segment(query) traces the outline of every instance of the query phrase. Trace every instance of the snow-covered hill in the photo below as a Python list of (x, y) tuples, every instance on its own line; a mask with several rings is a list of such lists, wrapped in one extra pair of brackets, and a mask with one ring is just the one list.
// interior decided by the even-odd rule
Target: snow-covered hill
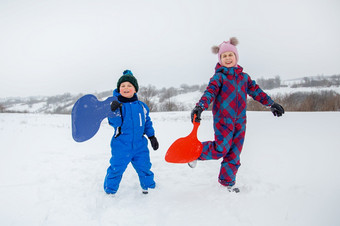
[[(3, 106), (7, 112), (16, 112), (37, 113), (68, 114), (71, 112), (73, 105), (76, 101), (82, 94), (65, 94), (51, 97), (39, 97), (17, 98), (4, 98), (0, 99), (0, 106)], [(288, 87), (283, 87), (269, 90), (265, 90), (269, 95), (274, 96), (280, 94), (290, 94), (298, 92), (310, 92), (333, 91), (340, 94), (340, 86), (322, 87), (305, 87), (293, 88), (290, 86), (286, 86)], [(192, 108), (199, 99), (204, 92), (198, 91), (189, 92), (180, 94), (170, 97), (170, 101), (176, 104), (179, 110), (191, 110)], [(95, 94), (99, 100), (104, 100), (111, 95), (112, 91), (107, 91)], [(160, 98), (156, 94), (152, 99), (155, 103), (156, 106), (160, 106), (163, 104), (159, 102)], [(161, 107), (157, 111), (164, 111)]]
[(67, 113), (71, 112), (73, 106), (76, 101), (81, 95), (62, 94), (64, 95), (53, 96), (47, 97), (42, 96), (21, 98), (20, 97), (12, 98), (4, 98), (0, 99), (0, 104), (5, 108), (6, 112), (32, 113)]
[[(104, 121), (97, 135), (90, 140), (83, 143), (76, 143), (71, 137), (71, 121), (69, 115), (25, 114), (0, 114), (0, 221), (3, 226), (40, 225), (78, 225), (87, 226), (100, 225), (105, 226), (117, 225), (178, 226), (199, 225), (272, 226), (300, 226), (339, 225), (338, 206), (340, 202), (340, 165), (338, 164), (340, 143), (339, 136), (340, 112), (287, 112), (282, 118), (274, 118), (270, 112), (249, 112), (245, 144), (241, 157), (241, 166), (236, 180), (242, 193), (230, 193), (217, 182), (220, 164), (219, 160), (199, 162), (197, 168), (191, 169), (185, 164), (171, 164), (164, 161), (166, 151), (173, 141), (188, 134), (192, 128), (188, 112), (159, 112), (151, 113), (160, 147), (157, 151), (150, 151), (157, 187), (147, 195), (142, 195), (137, 175), (131, 166), (127, 168), (119, 190), (115, 197), (107, 196), (103, 190), (103, 182), (109, 162), (110, 154), (110, 140), (114, 130)], [(197, 134), (201, 141), (213, 139), (213, 133), (211, 112), (205, 111)]]

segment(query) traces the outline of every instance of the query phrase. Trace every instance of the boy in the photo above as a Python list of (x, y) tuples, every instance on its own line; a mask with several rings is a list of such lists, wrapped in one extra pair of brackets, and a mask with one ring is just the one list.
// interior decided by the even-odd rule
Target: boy
[(153, 149), (157, 150), (159, 145), (155, 136), (155, 132), (149, 114), (149, 109), (146, 104), (138, 100), (137, 93), (139, 88), (137, 80), (133, 75), (131, 71), (125, 70), (117, 83), (117, 89), (114, 90), (114, 95), (117, 96), (118, 100), (111, 103), (111, 111), (120, 111), (120, 117), (108, 118), (109, 124), (115, 128), (115, 133), (111, 141), (111, 152), (112, 156), (110, 160), (110, 165), (107, 170), (107, 174), (105, 178), (104, 189), (107, 194), (115, 194), (118, 190), (122, 176), (128, 165), (131, 162), (138, 175), (143, 194), (148, 194), (148, 188), (155, 188), (154, 174), (151, 170), (151, 165), (148, 147), (147, 148), (148, 142), (144, 135), (145, 133), (150, 141)]

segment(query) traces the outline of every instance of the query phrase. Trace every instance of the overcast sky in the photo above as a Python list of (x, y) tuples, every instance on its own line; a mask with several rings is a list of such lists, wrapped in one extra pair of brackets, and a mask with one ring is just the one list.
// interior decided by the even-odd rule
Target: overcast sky
[(269, 78), (279, 75), (282, 80), (317, 75), (331, 75), (340, 73), (340, 0), (265, 0), (261, 1), (251, 0), (206, 0), (109, 0), (105, 1), (97, 0), (0, 0), (0, 97), (62, 94), (66, 92), (75, 93), (91, 93), (114, 89), (117, 81), (125, 69), (131, 69), (138, 80), (140, 86), (154, 85), (158, 88), (174, 86), (178, 87), (182, 84), (200, 84), (207, 83), (214, 72), (217, 56), (211, 53), (211, 46), (217, 45), (233, 36), (239, 39), (238, 49), (240, 58), (239, 63), (252, 78)]

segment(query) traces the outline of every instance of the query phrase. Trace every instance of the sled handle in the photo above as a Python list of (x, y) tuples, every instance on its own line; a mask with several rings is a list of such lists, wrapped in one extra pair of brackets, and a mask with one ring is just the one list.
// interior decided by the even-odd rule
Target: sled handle
[(196, 117), (196, 113), (194, 116), (193, 123), (194, 126), (192, 132), (191, 131), (190, 135), (195, 134), (197, 134), (198, 128), (200, 126), (200, 122), (196, 122), (195, 120), (197, 116)]

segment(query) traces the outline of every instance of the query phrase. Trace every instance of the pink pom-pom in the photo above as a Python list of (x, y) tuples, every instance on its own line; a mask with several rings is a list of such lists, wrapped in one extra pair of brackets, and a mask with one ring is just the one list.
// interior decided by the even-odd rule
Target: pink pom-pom
[(231, 39), (230, 37), (230, 44), (234, 45), (234, 46), (238, 45), (239, 42), (237, 38), (236, 37), (232, 37)]
[(212, 52), (212, 53), (217, 54), (218, 54), (219, 50), (219, 47), (218, 46), (214, 46), (211, 48)]

